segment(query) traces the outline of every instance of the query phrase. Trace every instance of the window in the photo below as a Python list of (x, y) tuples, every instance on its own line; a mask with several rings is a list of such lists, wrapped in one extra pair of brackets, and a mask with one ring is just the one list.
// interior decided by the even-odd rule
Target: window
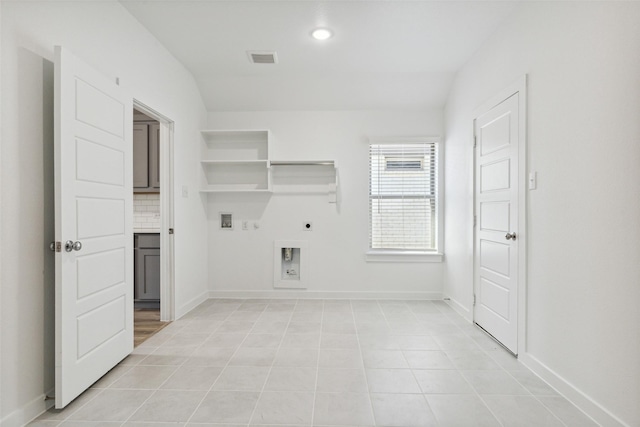
[(370, 214), (370, 250), (402, 251), (437, 251), (437, 219), (438, 215), (437, 184), (437, 141), (425, 138), (422, 142), (370, 144), (369, 158), (370, 162), (369, 210)]

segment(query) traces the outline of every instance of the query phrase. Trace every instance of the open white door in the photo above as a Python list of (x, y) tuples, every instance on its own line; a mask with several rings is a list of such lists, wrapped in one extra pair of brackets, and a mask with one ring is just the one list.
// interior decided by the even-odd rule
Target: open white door
[(133, 350), (133, 327), (132, 156), (132, 101), (118, 86), (62, 48), (56, 46), (55, 53), (55, 235), (56, 240), (55, 267), (56, 282), (55, 297), (55, 390), (55, 406), (62, 409)]
[(476, 215), (475, 250), (475, 294), (474, 321), (516, 355), (518, 350), (518, 297), (519, 263), (518, 254), (519, 190), (519, 94), (517, 93), (475, 118), (476, 151), (475, 156), (475, 211)]

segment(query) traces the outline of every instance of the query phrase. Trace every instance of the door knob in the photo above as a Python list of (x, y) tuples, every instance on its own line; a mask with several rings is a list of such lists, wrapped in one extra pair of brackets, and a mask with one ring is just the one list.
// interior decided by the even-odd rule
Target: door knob
[(507, 233), (505, 236), (506, 239), (509, 240), (514, 240), (515, 242), (516, 238), (516, 233)]
[(65, 244), (65, 250), (66, 252), (70, 252), (73, 250), (78, 251), (82, 249), (82, 243), (79, 241), (74, 242), (70, 240), (68, 240)]

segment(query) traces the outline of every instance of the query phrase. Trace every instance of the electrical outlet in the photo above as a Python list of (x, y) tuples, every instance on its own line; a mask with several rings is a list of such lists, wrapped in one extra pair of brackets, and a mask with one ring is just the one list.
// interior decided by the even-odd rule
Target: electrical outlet
[(255, 230), (259, 229), (260, 227), (260, 223), (256, 221), (256, 222), (253, 223), (253, 226)]
[(242, 229), (244, 230), (248, 230), (248, 222), (247, 220), (243, 220), (242, 223)]
[(312, 231), (313, 229), (313, 227), (312, 222), (308, 221), (303, 223), (303, 230), (306, 231)]

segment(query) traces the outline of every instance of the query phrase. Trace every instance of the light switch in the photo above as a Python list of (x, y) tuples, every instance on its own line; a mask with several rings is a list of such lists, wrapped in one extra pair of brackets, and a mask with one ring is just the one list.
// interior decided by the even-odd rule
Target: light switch
[(242, 220), (242, 229), (244, 230), (248, 230), (248, 221), (246, 220)]

